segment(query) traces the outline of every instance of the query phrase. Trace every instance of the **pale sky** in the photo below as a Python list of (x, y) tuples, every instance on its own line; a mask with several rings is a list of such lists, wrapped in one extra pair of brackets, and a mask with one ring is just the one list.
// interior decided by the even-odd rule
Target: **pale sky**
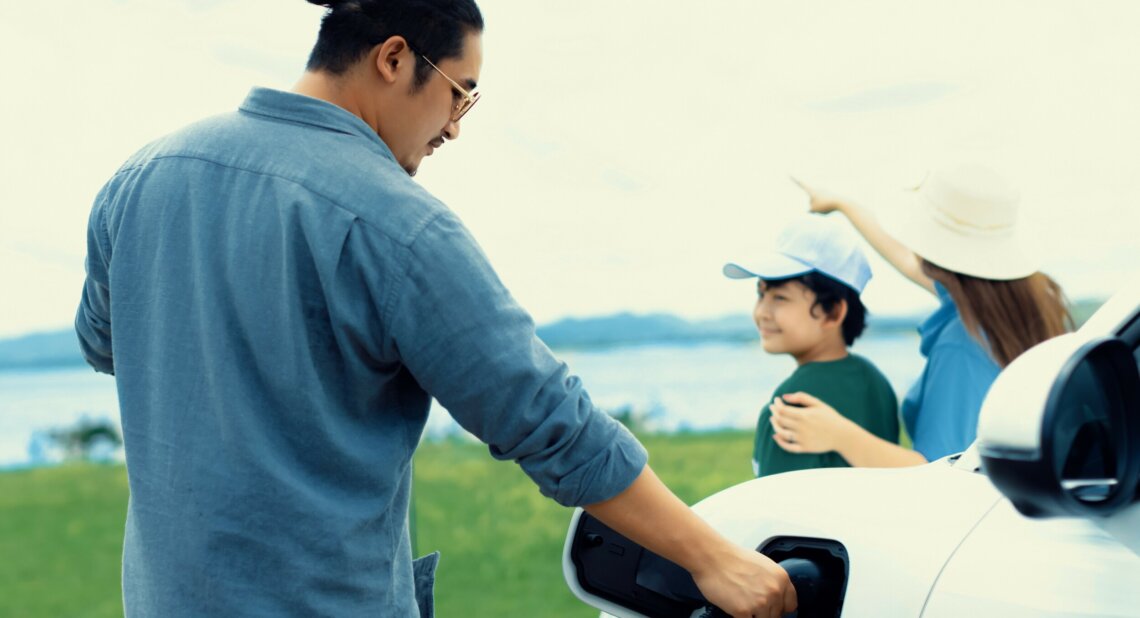
[[(695, 318), (750, 311), (752, 288), (720, 276), (721, 264), (763, 251), (781, 227), (806, 209), (806, 199), (787, 179), (790, 172), (873, 205), (937, 165), (978, 159), (1006, 171), (1021, 187), (1024, 231), (1047, 271), (1074, 297), (1105, 296), (1140, 276), (1140, 113), (1140, 3), (1008, 1), (736, 2), (485, 0), (483, 100), (463, 121), (461, 138), (426, 160), (417, 179), (452, 207), (469, 226), (516, 297), (540, 323), (571, 315), (664, 311)], [(148, 141), (202, 117), (235, 109), (252, 84), (289, 89), (301, 73), (323, 10), (300, 0), (60, 0), (0, 3), (0, 57), (5, 58), (6, 92), (0, 99), (0, 336), (65, 327), (71, 322), (83, 278), (86, 218), (94, 195), (125, 158)], [(864, 296), (872, 312), (897, 313), (931, 308), (933, 301), (874, 258), (875, 275)]]

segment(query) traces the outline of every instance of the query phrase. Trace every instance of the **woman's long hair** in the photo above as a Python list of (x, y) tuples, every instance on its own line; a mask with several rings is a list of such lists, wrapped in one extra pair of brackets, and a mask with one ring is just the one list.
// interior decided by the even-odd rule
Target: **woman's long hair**
[(968, 332), (983, 344), (1001, 367), (1005, 367), (1022, 353), (1038, 343), (1071, 330), (1073, 325), (1066, 298), (1060, 286), (1045, 274), (1037, 272), (1027, 277), (1013, 280), (992, 280), (960, 274), (922, 260), (923, 272), (946, 287), (957, 306), (962, 321)]

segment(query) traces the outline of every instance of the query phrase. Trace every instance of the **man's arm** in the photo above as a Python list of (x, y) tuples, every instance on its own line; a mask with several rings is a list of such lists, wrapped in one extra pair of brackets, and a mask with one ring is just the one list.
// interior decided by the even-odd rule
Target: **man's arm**
[(704, 596), (713, 604), (733, 616), (781, 616), (796, 609), (796, 592), (784, 570), (764, 555), (732, 543), (715, 531), (667, 488), (647, 464), (641, 473), (627, 489), (611, 499), (584, 507), (586, 511), (620, 533), (653, 552), (678, 564), (690, 572)]
[(104, 217), (103, 196), (99, 196), (89, 218), (87, 238), (86, 278), (75, 321), (75, 327), (81, 350), (86, 360), (96, 371), (113, 375), (114, 371), (112, 348), (109, 277), (110, 255), (110, 241)]
[(567, 506), (588, 505), (590, 512), (622, 534), (688, 569), (711, 601), (739, 616), (778, 616), (795, 602), (783, 600), (790, 594), (787, 575), (763, 556), (735, 545), (715, 532), (662, 484), (647, 466), (647, 454), (632, 434), (594, 405), (582, 385), (536, 336), (533, 322), (510, 296), (464, 227), (452, 216), (444, 214), (426, 225), (408, 248), (404, 277), (387, 291), (394, 296), (384, 323), (389, 324), (390, 349), (426, 391), (434, 396), (462, 426), (489, 445), (492, 456), (517, 462), (544, 494)]

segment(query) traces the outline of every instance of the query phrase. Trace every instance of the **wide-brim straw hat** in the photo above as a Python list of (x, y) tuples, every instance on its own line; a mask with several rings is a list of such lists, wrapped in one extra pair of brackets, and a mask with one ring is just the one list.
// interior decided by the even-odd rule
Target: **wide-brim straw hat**
[(947, 270), (975, 277), (994, 280), (1009, 280), (1027, 277), (1039, 269), (1037, 261), (1026, 252), (1017, 234), (1019, 192), (997, 172), (983, 165), (971, 164), (931, 171), (918, 187), (905, 191), (884, 222), (884, 226), (894, 237), (920, 257)]

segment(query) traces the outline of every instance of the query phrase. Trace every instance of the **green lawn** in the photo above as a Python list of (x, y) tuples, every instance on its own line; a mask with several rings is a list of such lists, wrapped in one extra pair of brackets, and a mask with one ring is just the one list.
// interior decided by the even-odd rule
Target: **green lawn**
[(124, 469), (120, 466), (71, 465), (56, 468), (0, 473), (0, 577), (0, 617), (83, 617), (122, 616), (119, 591), (121, 546), (128, 491)]
[[(442, 551), (436, 590), (437, 613), (442, 616), (597, 616), (596, 612), (576, 601), (565, 586), (561, 572), (561, 551), (571, 511), (544, 498), (516, 465), (491, 459), (483, 445), (462, 443), (424, 444), (416, 458), (414, 510), (418, 552)], [(124, 468), (116, 466), (76, 465), (55, 468), (0, 473), (0, 568), (0, 617), (33, 616), (74, 617), (121, 616), (119, 566), (127, 490)], [(693, 502), (720, 489), (750, 478), (751, 433), (723, 433), (644, 437), (654, 469), (686, 502)]]

